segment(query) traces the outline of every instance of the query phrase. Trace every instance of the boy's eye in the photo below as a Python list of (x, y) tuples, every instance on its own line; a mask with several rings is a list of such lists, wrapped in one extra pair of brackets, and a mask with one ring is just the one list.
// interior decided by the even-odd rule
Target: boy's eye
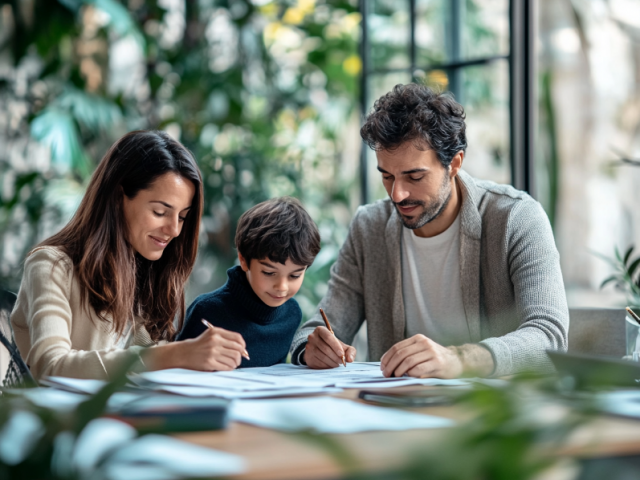
[(272, 272), (262, 271), (263, 274), (267, 276), (271, 276), (275, 275), (275, 272)]
[(291, 275), (292, 280), (293, 279), (296, 279), (300, 278), (301, 275)]
[(392, 180), (393, 178), (393, 176), (384, 176), (383, 174), (383, 179), (386, 180)]
[(410, 179), (413, 181), (417, 181), (422, 180), (420, 179), (424, 178), (424, 176), (420, 176), (416, 178), (417, 177), (410, 176)]

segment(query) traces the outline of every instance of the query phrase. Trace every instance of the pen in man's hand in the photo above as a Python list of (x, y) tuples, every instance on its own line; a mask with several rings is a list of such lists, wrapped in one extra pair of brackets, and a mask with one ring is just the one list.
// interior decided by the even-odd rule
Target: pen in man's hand
[[(208, 328), (213, 329), (216, 328), (212, 325), (206, 320), (205, 319), (201, 319), (202, 323)], [(242, 355), (245, 359), (250, 360), (249, 355), (246, 349), (243, 349)]]
[[(328, 330), (335, 336), (335, 334), (329, 322), (325, 313), (321, 307), (319, 310), (322, 317)], [(342, 361), (345, 368), (346, 368), (346, 361), (344, 353), (342, 356)]]

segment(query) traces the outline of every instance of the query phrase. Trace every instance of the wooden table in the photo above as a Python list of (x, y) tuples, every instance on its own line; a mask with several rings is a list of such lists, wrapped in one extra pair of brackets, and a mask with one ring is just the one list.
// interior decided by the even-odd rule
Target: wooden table
[[(341, 478), (346, 470), (327, 452), (300, 435), (285, 433), (244, 424), (232, 422), (226, 430), (183, 434), (177, 435), (180, 439), (203, 446), (239, 455), (247, 461), (248, 467), (247, 473), (233, 478), (258, 480), (277, 479), (318, 479)], [(403, 465), (411, 456), (428, 447), (429, 442), (437, 442), (444, 429), (372, 432), (343, 435), (329, 435), (360, 462), (358, 466), (367, 471), (382, 471)], [(589, 457), (640, 454), (640, 421), (608, 416), (602, 416), (574, 432), (559, 454), (571, 456)], [(437, 415), (462, 421), (466, 414), (455, 406), (437, 406), (409, 410)], [(347, 390), (338, 396), (357, 401), (358, 390)]]

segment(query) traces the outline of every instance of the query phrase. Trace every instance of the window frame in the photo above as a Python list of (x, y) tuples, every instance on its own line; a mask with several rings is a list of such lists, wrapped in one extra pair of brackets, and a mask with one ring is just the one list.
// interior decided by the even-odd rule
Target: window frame
[[(410, 67), (406, 68), (371, 68), (368, 16), (370, 0), (359, 0), (359, 9), (362, 17), (361, 26), (360, 51), (362, 63), (362, 71), (360, 79), (360, 104), (361, 112), (366, 113), (369, 99), (369, 80), (373, 75), (397, 72), (405, 72), (410, 74), (412, 81), (416, 81), (416, 71), (427, 72), (435, 70), (445, 70), (450, 80), (450, 90), (456, 98), (461, 98), (461, 70), (471, 66), (487, 65), (496, 61), (507, 61), (509, 68), (509, 110), (510, 166), (511, 184), (516, 188), (534, 194), (534, 176), (533, 172), (535, 152), (536, 114), (535, 102), (536, 96), (536, 66), (535, 43), (537, 8), (537, 0), (509, 0), (509, 53), (505, 55), (487, 56), (463, 60), (461, 54), (462, 20), (461, 16), (463, 0), (449, 0), (451, 22), (447, 27), (449, 62), (427, 65), (417, 65), (416, 28), (416, 0), (409, 0), (410, 29), (409, 48)], [(368, 203), (370, 195), (368, 182), (367, 147), (363, 142), (361, 149), (360, 162), (361, 204)]]

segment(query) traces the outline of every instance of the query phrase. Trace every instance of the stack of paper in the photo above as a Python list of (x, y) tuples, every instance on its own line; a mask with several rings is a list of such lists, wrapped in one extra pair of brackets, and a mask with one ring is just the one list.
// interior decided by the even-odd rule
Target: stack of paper
[(385, 378), (380, 369), (380, 364), (376, 362), (363, 362), (361, 363), (349, 363), (346, 368), (341, 366), (333, 369), (323, 370), (315, 370), (307, 367), (288, 364), (280, 364), (269, 367), (248, 368), (225, 372), (203, 372), (180, 369), (173, 369), (144, 373), (130, 377), (136, 384), (143, 387), (191, 396), (216, 396), (232, 399), (263, 398), (278, 396), (303, 395), (319, 393), (333, 393), (345, 388), (377, 388), (416, 385), (442, 385), (457, 386), (468, 385), (469, 381), (461, 380), (421, 379), (407, 377), (397, 378)]

